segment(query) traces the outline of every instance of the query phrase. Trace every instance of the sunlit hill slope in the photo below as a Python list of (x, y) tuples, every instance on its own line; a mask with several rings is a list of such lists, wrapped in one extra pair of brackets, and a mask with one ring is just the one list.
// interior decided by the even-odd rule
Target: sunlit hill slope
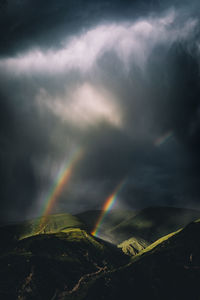
[[(199, 300), (200, 260), (200, 221), (190, 222), (194, 218), (199, 216), (200, 212), (190, 210), (158, 207), (145, 209), (140, 212), (113, 211), (105, 223), (104, 235), (114, 231), (115, 242), (125, 236), (129, 237), (117, 246), (91, 235), (90, 231), (98, 214), (92, 211), (83, 213), (81, 218), (67, 214), (53, 215), (18, 224), (0, 227), (1, 244), (0, 253), (0, 299), (39, 300), (57, 299), (62, 300), (116, 300), (126, 298), (131, 299), (135, 298), (146, 299), (164, 299), (181, 300), (186, 299)], [(156, 236), (161, 238), (156, 240)], [(166, 235), (162, 235), (164, 231)]]

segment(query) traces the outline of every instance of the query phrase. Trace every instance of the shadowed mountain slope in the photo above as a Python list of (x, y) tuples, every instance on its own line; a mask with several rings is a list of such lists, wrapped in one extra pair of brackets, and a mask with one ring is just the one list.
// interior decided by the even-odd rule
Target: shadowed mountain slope
[[(135, 216), (137, 211), (129, 210), (112, 209), (106, 216), (105, 215), (103, 222), (102, 222), (98, 232), (98, 236), (102, 237), (101, 238), (110, 242), (117, 245), (119, 243), (118, 239), (117, 234), (110, 234), (110, 233), (115, 227), (119, 226), (122, 222), (127, 221)], [(77, 218), (85, 224), (87, 228), (90, 232), (94, 229), (99, 218), (102, 212), (101, 210), (90, 210), (92, 211), (87, 211), (76, 215)]]
[(116, 271), (99, 276), (87, 292), (87, 296), (80, 299), (89, 300), (94, 299), (94, 294), (96, 300), (101, 300), (106, 299), (113, 300), (127, 298), (133, 298), (162, 300), (169, 299), (175, 300), (184, 299), (188, 299), (199, 300), (200, 266), (200, 222), (193, 222), (188, 225), (182, 230), (162, 238), (153, 245), (151, 245), (142, 252), (133, 258), (132, 263)]
[(4, 253), (0, 256), (0, 299), (35, 299), (39, 300), (50, 299), (59, 299), (59, 294), (70, 294), (80, 286), (82, 280), (118, 267), (128, 262), (129, 258), (114, 246), (93, 237), (85, 231), (78, 228), (68, 228), (59, 233), (49, 234), (42, 234), (33, 236), (16, 242), (15, 247), (8, 252)]
[(151, 243), (163, 236), (175, 231), (180, 228), (186, 226), (190, 222), (200, 218), (200, 211), (193, 210), (189, 209), (176, 208), (170, 207), (150, 207), (140, 211), (138, 214), (129, 219), (125, 220), (113, 228), (107, 231), (107, 235), (115, 237), (116, 242), (120, 243), (132, 237), (139, 238), (143, 239), (149, 243)]
[[(170, 299), (174, 300), (185, 299), (199, 300), (200, 264), (200, 221), (189, 223), (186, 227), (164, 236), (146, 248), (146, 242), (141, 238), (132, 238), (121, 244), (120, 248), (124, 248), (126, 253), (136, 255), (130, 258), (114, 245), (94, 237), (84, 229), (76, 227), (80, 221), (69, 216), (69, 222), (65, 221), (63, 226), (63, 215), (50, 216), (44, 228), (49, 233), (35, 234), (24, 239), (17, 231), (18, 238), (13, 239), (11, 244), (1, 247), (0, 258), (0, 299), (37, 300), (57, 299), (62, 300), (117, 300), (138, 298), (142, 299), (166, 300)], [(71, 223), (73, 227), (67, 227)]]
[[(136, 211), (130, 210), (125, 210), (113, 209), (105, 216), (104, 221), (101, 226), (100, 231), (103, 234), (108, 230), (118, 225), (125, 220), (127, 220), (132, 217), (136, 215)], [(92, 211), (88, 211), (75, 215), (79, 220), (86, 224), (89, 231), (93, 230), (102, 212), (102, 210), (90, 210)]]

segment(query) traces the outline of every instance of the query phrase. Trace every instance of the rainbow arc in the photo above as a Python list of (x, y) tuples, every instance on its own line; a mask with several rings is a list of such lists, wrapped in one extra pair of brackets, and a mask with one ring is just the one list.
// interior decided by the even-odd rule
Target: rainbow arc
[(70, 160), (68, 160), (64, 167), (61, 169), (56, 178), (51, 188), (50, 189), (48, 194), (45, 200), (41, 215), (42, 215), (42, 217), (40, 223), (38, 227), (38, 232), (36, 233), (39, 233), (43, 231), (46, 225), (48, 215), (50, 214), (57, 200), (58, 200), (61, 193), (68, 182), (75, 166), (82, 156), (83, 154), (83, 150), (79, 148), (72, 156)]
[(155, 140), (154, 145), (156, 146), (160, 146), (167, 142), (168, 140), (174, 136), (174, 134), (172, 130), (171, 130), (167, 132), (166, 133)]
[(90, 233), (94, 236), (98, 236), (101, 226), (106, 216), (110, 210), (111, 210), (115, 203), (118, 195), (121, 190), (125, 184), (126, 181), (124, 180), (122, 180), (117, 186), (113, 192), (106, 200), (104, 203), (103, 208), (102, 206), (102, 211), (100, 215), (92, 232)]

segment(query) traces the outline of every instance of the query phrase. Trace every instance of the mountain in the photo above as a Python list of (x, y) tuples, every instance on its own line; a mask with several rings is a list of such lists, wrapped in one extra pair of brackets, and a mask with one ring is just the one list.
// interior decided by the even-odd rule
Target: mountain
[[(84, 224), (76, 217), (66, 214), (50, 216), (44, 219), (38, 219), (23, 223), (10, 226), (1, 228), (0, 232), (1, 240), (0, 263), (0, 299), (36, 300), (105, 300), (138, 299), (171, 300), (199, 299), (200, 261), (200, 221), (191, 222), (182, 229), (181, 228), (162, 237), (149, 245), (141, 236), (148, 231), (144, 231), (145, 226), (140, 226), (141, 234), (138, 228), (138, 237), (133, 237), (116, 246), (91, 235)], [(160, 228), (171, 228), (169, 224), (176, 225), (181, 220), (175, 220), (174, 207), (170, 220), (161, 222), (160, 217), (156, 217), (152, 228), (156, 229), (156, 225)], [(146, 219), (150, 220), (156, 209), (152, 211), (148, 208), (144, 215), (144, 210), (128, 221), (145, 215)], [(181, 217), (195, 215), (194, 211), (182, 210)], [(165, 216), (170, 214), (167, 208)], [(155, 236), (161, 230), (157, 229)], [(5, 239), (7, 232), (9, 237)], [(159, 207), (157, 211), (162, 211)], [(128, 255), (124, 254), (122, 250)]]
[(118, 244), (132, 237), (143, 239), (149, 243), (151, 243), (155, 241), (161, 237), (180, 228), (186, 226), (190, 222), (200, 218), (200, 211), (188, 209), (169, 207), (150, 207), (144, 209), (139, 212), (134, 216), (130, 218), (126, 219), (119, 224), (107, 230), (107, 234), (115, 240)]
[(0, 299), (21, 299), (19, 300), (32, 299), (42, 300), (49, 299), (58, 299), (71, 294), (81, 286), (82, 281), (87, 280), (98, 274), (115, 269), (128, 262), (129, 258), (126, 256), (116, 247), (106, 242), (95, 238), (85, 231), (79, 228), (67, 228), (58, 233), (40, 234), (17, 241), (14, 247), (0, 255)]
[(146, 241), (142, 239), (132, 237), (132, 238), (129, 239), (124, 241), (125, 242), (120, 243), (117, 247), (122, 249), (123, 252), (128, 255), (133, 256), (137, 255), (140, 251), (144, 250), (145, 248), (149, 246), (149, 243)]
[(66, 213), (64, 214), (60, 214), (43, 217), (28, 221), (16, 224), (9, 225), (0, 227), (0, 232), (1, 242), (0, 253), (6, 246), (7, 248), (10, 244), (11, 248), (15, 242), (21, 239), (41, 233), (55, 233), (67, 228), (80, 228), (85, 229), (85, 225), (76, 217)]
[[(116, 244), (119, 242), (115, 240), (115, 236), (112, 234), (110, 234), (110, 231), (119, 225), (124, 221), (128, 221), (128, 220), (133, 218), (136, 214), (136, 211), (131, 210), (127, 210), (113, 209), (106, 215), (100, 229), (99, 234), (100, 237), (113, 243)], [(87, 229), (91, 232), (94, 228), (96, 225), (97, 221), (102, 213), (102, 211), (100, 210), (90, 210), (92, 211), (88, 211), (75, 215), (75, 216), (86, 225)]]
[[(183, 229), (165, 236), (148, 247), (133, 258), (131, 263), (115, 271), (97, 276), (93, 282), (85, 292), (86, 296), (81, 300), (100, 300), (107, 299), (112, 300), (128, 298), (133, 299), (142, 299), (166, 300), (170, 299), (175, 300), (186, 300), (190, 299), (195, 300), (199, 299), (200, 262), (200, 222), (192, 222)], [(75, 297), (72, 299), (80, 299)]]

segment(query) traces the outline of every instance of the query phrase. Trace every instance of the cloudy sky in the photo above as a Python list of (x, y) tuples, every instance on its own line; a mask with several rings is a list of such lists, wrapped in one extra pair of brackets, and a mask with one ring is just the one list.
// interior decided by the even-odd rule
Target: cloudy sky
[(82, 155), (73, 165), (70, 178), (60, 194), (51, 212), (70, 212), (74, 213), (90, 209), (99, 209), (121, 180), (126, 180), (115, 207), (132, 209), (155, 205), (166, 205), (184, 207), (200, 208), (200, 156), (200, 80), (199, 76), (200, 42), (200, 21), (197, 13), (200, 9), (198, 1), (136, 1), (103, 1), (81, 0), (72, 1), (0, 0), (0, 7), (0, 155), (0, 222), (27, 219), (41, 214), (50, 190), (63, 166), (72, 161), (76, 151), (81, 151)]

